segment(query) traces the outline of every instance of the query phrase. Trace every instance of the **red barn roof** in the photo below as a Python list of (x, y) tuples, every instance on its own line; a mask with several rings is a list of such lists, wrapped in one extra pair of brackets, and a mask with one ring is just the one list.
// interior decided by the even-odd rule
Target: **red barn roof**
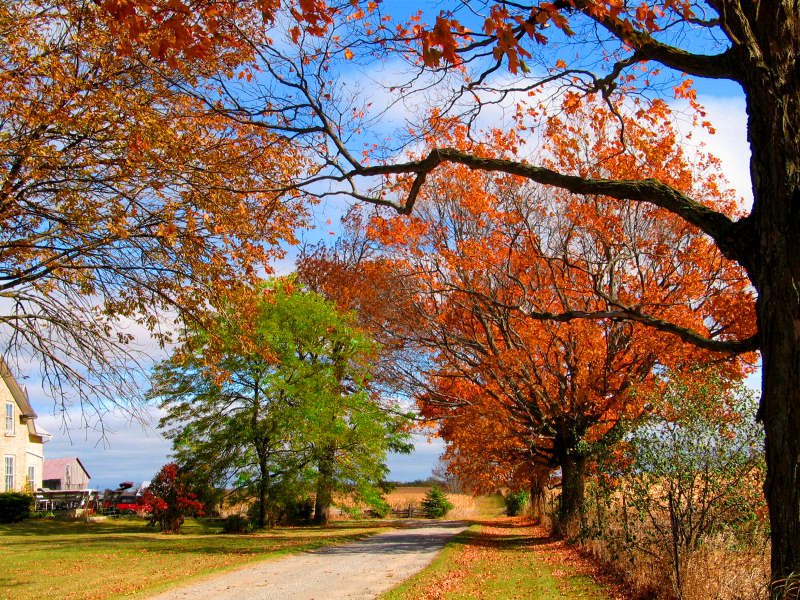
[(44, 459), (42, 480), (62, 479), (65, 472), (65, 466), (68, 464), (73, 464), (77, 463), (86, 474), (88, 479), (91, 477), (85, 467), (77, 457), (71, 457), (67, 458)]

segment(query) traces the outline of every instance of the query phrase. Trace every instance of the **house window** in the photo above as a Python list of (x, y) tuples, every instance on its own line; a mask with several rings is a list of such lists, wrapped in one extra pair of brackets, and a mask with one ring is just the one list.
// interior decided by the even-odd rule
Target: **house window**
[(15, 457), (13, 456), (5, 456), (5, 467), (4, 471), (5, 475), (5, 491), (9, 492), (14, 491)]
[(14, 435), (15, 430), (14, 415), (14, 404), (8, 401), (5, 406), (5, 427), (6, 435)]
[(65, 470), (65, 489), (69, 490), (70, 489), (71, 481), (71, 470), (70, 465), (66, 465)]
[(32, 466), (28, 466), (27, 477), (27, 482), (29, 487), (31, 491), (35, 490), (36, 481), (35, 476), (35, 466), (31, 465)]

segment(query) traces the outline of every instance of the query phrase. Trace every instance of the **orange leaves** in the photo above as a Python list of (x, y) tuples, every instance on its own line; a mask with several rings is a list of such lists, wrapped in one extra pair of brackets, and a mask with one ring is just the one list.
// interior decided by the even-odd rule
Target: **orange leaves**
[[(579, 196), (463, 167), (444, 165), (429, 175), (412, 217), (373, 217), (369, 234), (385, 246), (398, 271), (411, 279), (413, 326), (407, 320), (403, 331), (423, 331), (421, 344), (433, 364), (425, 374), (425, 389), (417, 396), (421, 412), (428, 421), (439, 419), (451, 467), (481, 490), (526, 480), (536, 468), (553, 468), (566, 446), (601, 441), (619, 420), (637, 416), (644, 408), (639, 392), (655, 384), (655, 366), (684, 366), (721, 359), (654, 328), (624, 319), (626, 312), (669, 322), (707, 336), (719, 330), (740, 340), (754, 331), (753, 298), (744, 272), (725, 259), (708, 239), (676, 216), (653, 206), (598, 196)], [(562, 172), (609, 179), (659, 178), (716, 209), (731, 210), (730, 198), (717, 193), (711, 160), (698, 169), (680, 147), (664, 102), (635, 108), (634, 114), (573, 93), (565, 98), (562, 112), (551, 118), (543, 134), (553, 167)], [(517, 132), (493, 130), (479, 140), (469, 140), (458, 126), (443, 129), (430, 144), (455, 146), (482, 157), (517, 153)], [(743, 372), (744, 362), (730, 361), (731, 372)], [(619, 140), (620, 119), (625, 124), (626, 145)], [(559, 431), (572, 431), (570, 440)]]
[(685, 78), (680, 85), (676, 86), (673, 88), (676, 98), (682, 98), (687, 99), (696, 100), (696, 90), (692, 87), (694, 83), (692, 79)]
[(507, 57), (509, 69), (512, 73), (516, 73), (521, 64), (520, 56), (527, 58), (531, 56), (519, 43), (514, 31), (515, 20), (509, 20), (509, 13), (505, 7), (495, 5), (491, 8), (489, 16), (484, 20), (483, 30), (487, 35), (494, 36), (496, 43), (493, 49), (494, 58), (499, 61), (505, 56)]
[[(3, 55), (15, 55), (15, 69), (0, 69), (6, 118), (0, 136), (0, 152), (7, 157), (20, 157), (15, 168), (2, 167), (4, 182), (19, 193), (6, 199), (0, 221), (7, 235), (0, 241), (8, 273), (29, 271), (37, 277), (9, 280), (10, 286), (43, 303), (55, 292), (76, 312), (61, 315), (97, 325), (85, 334), (109, 338), (108, 321), (127, 316), (165, 339), (169, 334), (157, 318), (166, 303), (189, 312), (206, 309), (209, 301), (268, 267), (269, 260), (280, 253), (279, 242), (294, 240), (293, 229), (305, 216), (305, 204), (296, 198), (281, 202), (267, 191), (292, 178), (303, 161), (296, 150), (247, 125), (225, 122), (184, 90), (190, 88), (205, 65), (182, 65), (175, 71), (140, 52), (136, 59), (109, 52), (118, 34), (98, 18), (94, 8), (70, 6), (61, 13), (32, 10), (0, 17), (20, 23), (1, 39)], [(136, 17), (134, 4), (121, 2), (107, 6), (125, 19)], [(84, 307), (97, 312), (103, 319), (81, 315)], [(52, 30), (65, 31), (64, 38), (39, 33)], [(173, 1), (159, 6), (164, 10), (178, 10)], [(245, 79), (252, 73), (240, 71)]]
[(458, 21), (449, 19), (439, 15), (434, 26), (430, 31), (421, 31), (420, 36), (423, 45), (422, 56), (426, 65), (437, 66), (443, 59), (447, 62), (454, 64), (458, 62), (456, 54), (458, 46), (457, 37), (462, 36), (466, 30)]
[[(283, 3), (279, 0), (248, 0), (244, 2), (218, 2), (211, 0), (192, 2), (181, 0), (93, 0), (101, 8), (107, 24), (116, 33), (120, 51), (131, 54), (135, 45), (144, 45), (153, 57), (176, 67), (181, 59), (206, 59), (213, 53), (226, 55), (229, 64), (235, 60), (241, 61), (248, 53), (242, 39), (242, 31), (252, 27), (259, 21), (266, 23), (274, 22)], [(323, 36), (328, 30), (339, 9), (329, 5), (326, 0), (295, 0), (286, 3), (287, 17), (296, 23), (288, 28), (293, 41), (297, 42), (303, 31), (313, 36)], [(368, 2), (368, 7), (374, 11), (375, 2)]]

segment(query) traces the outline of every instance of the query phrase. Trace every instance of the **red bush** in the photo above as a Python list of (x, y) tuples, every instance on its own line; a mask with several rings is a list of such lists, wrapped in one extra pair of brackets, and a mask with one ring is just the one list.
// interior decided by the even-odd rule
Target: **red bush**
[(163, 466), (143, 495), (143, 503), (151, 506), (151, 523), (158, 523), (162, 531), (169, 533), (177, 533), (184, 521), (185, 516), (203, 515), (202, 504), (190, 489), (190, 484), (186, 476), (175, 463), (169, 463)]

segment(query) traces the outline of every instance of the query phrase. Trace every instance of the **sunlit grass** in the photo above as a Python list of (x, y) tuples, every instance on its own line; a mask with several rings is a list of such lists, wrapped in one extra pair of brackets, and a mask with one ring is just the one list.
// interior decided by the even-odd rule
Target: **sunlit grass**
[(234, 569), (252, 562), (283, 554), (362, 538), (379, 531), (380, 523), (337, 523), (325, 528), (312, 527), (280, 528), (249, 535), (225, 535), (218, 533), (218, 528), (189, 519), (179, 535), (166, 535), (148, 527), (143, 519), (120, 519), (93, 523), (49, 521), (30, 521), (9, 525), (0, 525), (0, 599), (5, 600), (20, 600), (48, 598), (71, 600), (139, 597), (215, 571)]
[(517, 521), (505, 519), (481, 525), (474, 525), (454, 539), (428, 568), (382, 596), (380, 600), (414, 600), (418, 599), (467, 600), (489, 598), (496, 600), (524, 598), (528, 600), (548, 600), (562, 598), (573, 600), (608, 600), (612, 597), (603, 586), (593, 579), (586, 564), (576, 558), (573, 551), (545, 535), (543, 530), (524, 525)]

